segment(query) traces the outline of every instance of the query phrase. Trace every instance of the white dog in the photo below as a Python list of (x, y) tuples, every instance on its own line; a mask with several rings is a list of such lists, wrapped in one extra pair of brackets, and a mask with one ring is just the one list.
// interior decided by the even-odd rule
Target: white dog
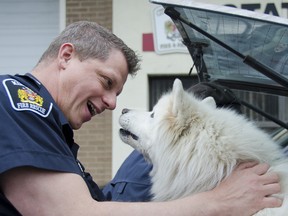
[(152, 112), (146, 112), (124, 109), (119, 120), (121, 127), (120, 132), (120, 136), (123, 141), (142, 153), (153, 165), (153, 169), (151, 172), (153, 200), (158, 201), (170, 200), (213, 189), (221, 180), (225, 179), (240, 162), (251, 161), (267, 162), (271, 165), (271, 169), (279, 174), (281, 178), (283, 193), (278, 195), (284, 197), (284, 202), (281, 208), (265, 209), (255, 215), (284, 216), (288, 216), (288, 162), (278, 145), (273, 142), (270, 137), (242, 116), (229, 109), (217, 108), (214, 100), (211, 96), (201, 101), (190, 93), (184, 91), (181, 81), (176, 79), (173, 85), (172, 91), (162, 96), (154, 108)]

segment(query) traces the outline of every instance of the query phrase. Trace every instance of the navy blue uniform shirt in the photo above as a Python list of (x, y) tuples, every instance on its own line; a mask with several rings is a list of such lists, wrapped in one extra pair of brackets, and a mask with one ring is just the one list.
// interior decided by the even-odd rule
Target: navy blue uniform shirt
[(151, 190), (151, 180), (149, 174), (153, 166), (145, 160), (142, 154), (135, 150), (126, 158), (126, 159), (121, 166), (112, 181), (103, 188), (103, 192), (107, 200), (116, 201), (122, 201), (126, 202), (130, 201), (133, 202), (150, 201), (151, 199), (150, 188)]
[[(88, 173), (83, 172), (83, 168), (76, 158), (77, 156), (78, 145), (74, 143), (73, 136), (73, 131), (62, 112), (57, 105), (45, 87), (29, 73), (22, 76), (0, 75), (0, 117), (1, 121), (0, 128), (0, 174), (13, 168), (27, 166), (54, 171), (74, 173), (82, 176), (88, 185), (93, 198), (103, 201), (103, 195)], [(13, 209), (4, 195), (0, 193), (0, 215), (4, 208), (9, 209)]]

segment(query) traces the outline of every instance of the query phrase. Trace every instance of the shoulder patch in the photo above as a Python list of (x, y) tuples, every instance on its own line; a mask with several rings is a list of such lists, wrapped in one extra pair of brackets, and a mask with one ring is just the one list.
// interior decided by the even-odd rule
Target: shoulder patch
[(45, 103), (44, 98), (42, 97), (20, 82), (14, 79), (4, 79), (3, 83), (11, 104), (14, 110), (19, 111), (31, 111), (43, 117), (47, 117), (51, 111), (53, 106), (54, 105), (50, 102), (51, 103)]

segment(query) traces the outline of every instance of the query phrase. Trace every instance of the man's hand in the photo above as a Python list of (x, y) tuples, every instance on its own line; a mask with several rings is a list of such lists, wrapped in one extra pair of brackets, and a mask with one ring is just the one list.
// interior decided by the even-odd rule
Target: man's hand
[[(270, 195), (279, 193), (281, 189), (280, 190), (279, 176), (275, 173), (271, 172), (267, 172), (269, 168), (269, 164), (258, 164), (251, 162), (249, 163), (244, 163), (238, 166), (234, 172), (217, 187), (212, 191), (215, 193), (215, 197), (223, 208), (229, 210), (227, 215), (240, 216), (251, 215), (265, 208), (281, 207), (283, 201), (279, 198)], [(221, 213), (222, 216), (226, 214)]]

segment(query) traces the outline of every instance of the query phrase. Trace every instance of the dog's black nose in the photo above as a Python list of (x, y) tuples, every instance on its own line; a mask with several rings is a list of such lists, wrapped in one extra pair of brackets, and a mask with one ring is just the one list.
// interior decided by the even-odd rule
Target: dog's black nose
[(122, 110), (122, 114), (128, 113), (129, 111), (129, 109), (125, 108)]

